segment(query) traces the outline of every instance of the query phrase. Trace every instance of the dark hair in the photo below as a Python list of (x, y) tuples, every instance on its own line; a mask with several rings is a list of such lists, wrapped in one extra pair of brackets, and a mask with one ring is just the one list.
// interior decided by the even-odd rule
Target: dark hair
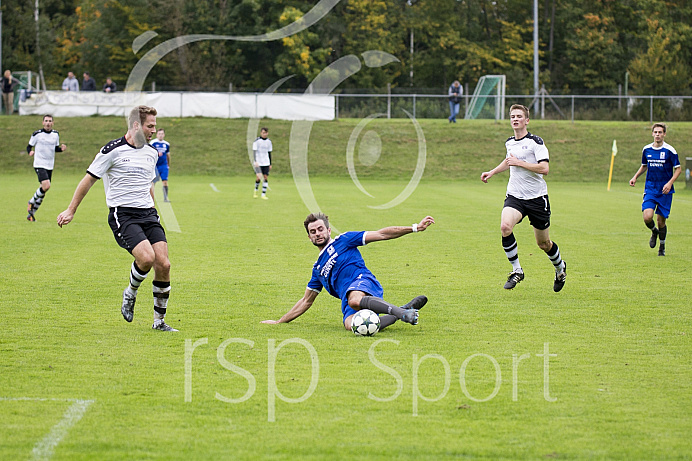
[(519, 104), (515, 104), (510, 107), (510, 114), (514, 109), (522, 110), (524, 114), (525, 118), (529, 119), (530, 118), (530, 114), (529, 110), (526, 106)]
[(157, 134), (159, 131), (164, 131), (165, 133), (165, 129), (163, 128), (158, 128), (157, 130)]
[(321, 213), (312, 213), (308, 215), (304, 222), (304, 227), (309, 234), (308, 225), (319, 220), (322, 220), (327, 228), (329, 228), (329, 225), (328, 216), (323, 213), (319, 212)]
[(259, 130), (262, 131), (266, 131), (268, 133), (269, 130), (267, 129), (269, 128), (263, 127)]
[(53, 116), (50, 114), (46, 114), (43, 116), (43, 120), (45, 120), (46, 117), (51, 117), (49, 118), (53, 119)]
[(657, 127), (658, 127), (662, 128), (664, 133), (665, 133), (667, 132), (667, 128), (666, 124), (661, 122), (658, 122), (653, 124), (651, 130), (653, 131)]

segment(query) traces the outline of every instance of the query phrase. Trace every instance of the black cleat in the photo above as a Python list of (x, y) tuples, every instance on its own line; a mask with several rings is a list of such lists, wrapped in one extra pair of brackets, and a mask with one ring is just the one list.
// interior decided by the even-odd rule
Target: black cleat
[(167, 325), (163, 320), (159, 321), (155, 321), (153, 325), (152, 324), (152, 329), (161, 331), (172, 332), (176, 332), (180, 331)]
[(554, 286), (553, 288), (555, 292), (559, 292), (564, 286), (566, 279), (566, 263), (563, 259), (563, 269), (558, 273), (556, 273), (554, 282)]
[(504, 288), (509, 290), (513, 289), (516, 285), (524, 279), (524, 275), (523, 271), (515, 270), (509, 274), (507, 281), (504, 286)]
[(31, 202), (29, 202), (28, 205), (27, 210), (28, 214), (26, 219), (30, 222), (34, 222), (36, 221), (35, 216), (35, 212), (36, 210)]
[(127, 288), (123, 293), (123, 300), (121, 310), (122, 315), (127, 322), (133, 322), (134, 309), (136, 300), (136, 296), (130, 296), (127, 292)]
[(401, 319), (404, 322), (408, 323), (412, 325), (417, 325), (419, 316), (418, 310), (412, 309), (408, 309), (410, 310), (406, 310)]
[(659, 233), (658, 229), (654, 227), (652, 230), (652, 234), (649, 243), (651, 249), (652, 247), (652, 249), (656, 247), (656, 243)]
[(409, 310), (413, 309), (418, 310), (425, 306), (428, 302), (428, 298), (427, 297), (423, 295), (419, 295), (406, 304), (400, 307), (403, 309), (408, 310)]
[(661, 244), (659, 248), (658, 255), (659, 256), (665, 256), (665, 244)]

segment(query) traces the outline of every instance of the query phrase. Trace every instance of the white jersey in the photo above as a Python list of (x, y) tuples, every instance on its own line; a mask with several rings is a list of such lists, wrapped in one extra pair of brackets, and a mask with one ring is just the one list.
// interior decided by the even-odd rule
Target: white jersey
[(270, 155), (273, 149), (272, 143), (270, 139), (265, 139), (258, 137), (253, 143), (252, 149), (254, 150), (255, 160), (259, 166), (268, 166), (271, 164), (271, 160)]
[[(510, 177), (507, 189), (507, 194), (519, 199), (526, 200), (537, 198), (548, 194), (547, 186), (542, 174), (535, 173), (524, 168), (515, 166), (510, 166)], [(517, 141), (514, 136), (509, 138), (505, 144), (507, 150), (506, 159), (511, 155), (518, 159), (528, 163), (537, 164), (542, 161), (549, 161), (549, 153), (543, 141), (540, 137), (527, 133), (527, 135)]]
[(106, 197), (107, 207), (154, 208), (154, 202), (150, 192), (151, 184), (155, 177), (155, 167), (158, 157), (158, 151), (148, 143), (138, 149), (131, 145), (122, 137), (108, 143), (102, 148), (86, 172), (97, 179), (103, 178)]
[(53, 171), (56, 149), (60, 144), (58, 131), (54, 130), (48, 132), (43, 129), (33, 132), (29, 142), (30, 146), (35, 147), (33, 168), (42, 168)]

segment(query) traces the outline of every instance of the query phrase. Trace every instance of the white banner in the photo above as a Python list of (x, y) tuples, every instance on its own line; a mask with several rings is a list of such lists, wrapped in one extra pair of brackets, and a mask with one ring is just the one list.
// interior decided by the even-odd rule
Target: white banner
[(249, 93), (182, 93), (178, 92), (142, 93), (115, 93), (47, 91), (34, 94), (19, 104), (19, 115), (40, 115), (49, 114), (59, 117), (79, 117), (97, 115), (124, 116), (133, 106), (141, 104), (155, 107), (160, 117), (203, 117), (226, 118), (266, 118), (286, 120), (333, 120), (335, 116), (335, 97), (331, 95), (300, 95)]

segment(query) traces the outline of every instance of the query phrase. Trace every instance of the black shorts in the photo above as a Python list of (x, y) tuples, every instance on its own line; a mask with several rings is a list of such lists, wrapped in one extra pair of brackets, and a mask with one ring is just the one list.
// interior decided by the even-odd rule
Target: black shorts
[(140, 243), (147, 239), (152, 245), (158, 242), (167, 242), (165, 232), (159, 221), (159, 218), (155, 208), (140, 208), (119, 207), (110, 209), (108, 221), (114, 235), (116, 242), (123, 248), (130, 252)]
[(527, 200), (523, 200), (507, 194), (504, 204), (504, 207), (509, 207), (517, 210), (522, 214), (522, 218), (528, 215), (531, 226), (539, 230), (543, 230), (549, 228), (550, 224), (550, 219), (551, 213), (548, 195)]
[(39, 183), (48, 180), (50, 181), (52, 177), (52, 171), (54, 170), (49, 170), (42, 168), (34, 168), (36, 173), (37, 174)]
[(268, 165), (266, 166), (259, 166), (259, 168), (262, 174), (266, 176), (268, 176), (270, 171), (270, 166)]

